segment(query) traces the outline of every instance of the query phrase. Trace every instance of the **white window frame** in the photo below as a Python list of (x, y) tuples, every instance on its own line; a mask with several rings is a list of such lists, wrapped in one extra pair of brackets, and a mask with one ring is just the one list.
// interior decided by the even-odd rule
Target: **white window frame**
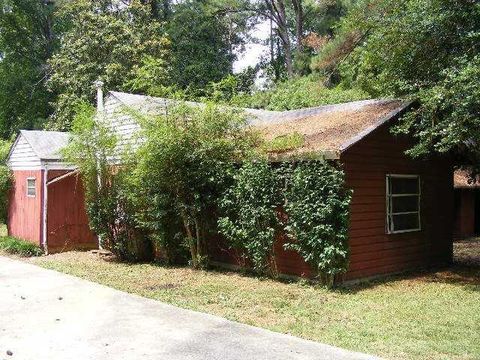
[[(35, 198), (36, 196), (37, 191), (36, 184), (36, 177), (28, 177), (26, 180), (26, 193), (27, 197)], [(32, 188), (30, 187), (29, 186), (29, 181), (32, 180), (34, 181), (34, 185), (33, 190), (34, 188), (34, 193), (33, 195), (29, 194), (29, 188)]]
[[(395, 234), (412, 232), (421, 231), (421, 180), (420, 175), (408, 174), (387, 174), (386, 177), (386, 234)], [(390, 179), (397, 178), (417, 179), (418, 183), (418, 193), (414, 194), (391, 194), (390, 187)], [(397, 197), (403, 197), (406, 196), (418, 196), (418, 211), (403, 212), (395, 213), (391, 211), (392, 198)], [(394, 229), (393, 216), (396, 215), (406, 215), (408, 214), (418, 214), (418, 228), (407, 229), (403, 230), (390, 230)]]

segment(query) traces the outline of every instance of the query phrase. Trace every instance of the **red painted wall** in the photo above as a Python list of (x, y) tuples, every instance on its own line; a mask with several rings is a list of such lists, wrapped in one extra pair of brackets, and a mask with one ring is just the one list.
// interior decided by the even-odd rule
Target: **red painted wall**
[[(42, 208), (43, 180), (43, 170), (22, 170), (13, 172), (14, 180), (10, 195), (8, 218), (8, 234), (12, 236), (30, 241), (41, 246), (42, 222)], [(36, 177), (36, 197), (28, 197), (26, 188), (27, 184), (27, 178)]]
[[(346, 177), (346, 186), (353, 190), (349, 231), (350, 257), (350, 267), (343, 279), (350, 280), (396, 272), (448, 262), (452, 260), (453, 217), (454, 213), (453, 202), (453, 166), (449, 159), (441, 158), (431, 158), (425, 161), (413, 160), (404, 154), (414, 143), (407, 137), (393, 137), (387, 126), (383, 126), (347, 150), (341, 157)], [(386, 174), (413, 174), (421, 176), (421, 231), (399, 234), (386, 234)], [(277, 266), (280, 273), (290, 275), (310, 277), (312, 273), (310, 268), (296, 252), (283, 250), (283, 235), (279, 235), (275, 248)], [(218, 238), (212, 242), (210, 249), (214, 261), (238, 264), (237, 258), (230, 252), (224, 241)]]
[(456, 189), (455, 192), (456, 199), (455, 218), (455, 238), (459, 238), (459, 239), (471, 237), (475, 235), (475, 190), (471, 189)]
[[(47, 237), (48, 241), (48, 249), (49, 253), (64, 251), (74, 249), (89, 249), (98, 248), (97, 237), (90, 230), (88, 224), (88, 219), (85, 208), (84, 190), (81, 179), (78, 175), (73, 175), (48, 185)], [(60, 171), (49, 171), (49, 179), (55, 178), (65, 173)]]
[[(409, 137), (394, 137), (387, 126), (383, 126), (346, 151), (341, 158), (346, 174), (346, 186), (354, 190), (351, 206), (351, 213), (349, 239), (351, 253), (350, 267), (345, 279), (353, 279), (401, 271), (418, 267), (428, 266), (452, 261), (452, 250), (454, 205), (453, 184), (453, 166), (449, 159), (432, 157), (423, 161), (411, 159), (403, 153), (414, 144)], [(386, 220), (386, 174), (413, 174), (421, 176), (421, 231), (398, 234), (386, 234), (385, 226)]]

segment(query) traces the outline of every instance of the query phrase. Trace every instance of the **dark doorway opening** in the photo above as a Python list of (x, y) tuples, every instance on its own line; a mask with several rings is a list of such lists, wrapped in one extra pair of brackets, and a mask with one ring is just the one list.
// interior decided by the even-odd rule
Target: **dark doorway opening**
[(480, 190), (476, 189), (474, 191), (474, 235), (476, 236), (480, 235)]

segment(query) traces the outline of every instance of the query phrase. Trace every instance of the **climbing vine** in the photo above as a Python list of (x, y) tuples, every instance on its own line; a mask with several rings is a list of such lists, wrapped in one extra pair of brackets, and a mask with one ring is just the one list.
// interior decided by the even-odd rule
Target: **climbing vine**
[[(306, 262), (310, 264), (322, 282), (332, 286), (335, 275), (345, 272), (348, 266), (348, 227), (351, 192), (345, 188), (343, 171), (334, 164), (323, 161), (305, 161), (296, 163), (272, 164), (265, 161), (256, 161), (243, 164), (233, 178), (233, 183), (220, 202), (226, 214), (219, 219), (219, 229), (232, 247), (242, 252), (250, 261), (256, 271), (263, 272), (268, 270), (273, 274), (277, 274), (274, 259), (275, 234), (282, 230), (287, 236), (288, 240), (284, 245), (285, 249), (293, 250), (300, 254)], [(286, 218), (281, 220), (278, 215), (281, 208)]]
[(251, 261), (254, 270), (260, 273), (269, 273), (273, 276), (277, 274), (274, 258), (274, 246), (275, 234), (279, 227), (279, 222), (276, 212), (281, 203), (281, 199), (279, 191), (279, 179), (277, 173), (266, 160), (245, 162), (233, 177), (233, 185), (229, 188), (219, 203), (226, 214), (218, 220), (220, 231), (226, 238), (231, 246), (241, 252)]
[(342, 170), (331, 164), (320, 161), (308, 161), (295, 164), (286, 167), (285, 200), (285, 209), (288, 219), (285, 225), (285, 230), (291, 239), (285, 244), (286, 248), (298, 252), (318, 273), (319, 278), (328, 285), (332, 286), (335, 275), (346, 272), (348, 265), (348, 238), (349, 208), (351, 197), (351, 192), (345, 188), (344, 174)]

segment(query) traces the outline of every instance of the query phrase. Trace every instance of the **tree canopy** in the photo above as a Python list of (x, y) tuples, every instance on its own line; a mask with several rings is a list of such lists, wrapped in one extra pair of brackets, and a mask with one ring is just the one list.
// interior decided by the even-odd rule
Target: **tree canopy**
[[(49, 0), (0, 0), (0, 136), (7, 139), (21, 128), (51, 128), (69, 130), (77, 103), (94, 101), (94, 82), (100, 78), (108, 89), (190, 100), (209, 100), (241, 106), (283, 110), (377, 97), (393, 97), (417, 100), (418, 108), (404, 117), (398, 131), (412, 133), (418, 144), (409, 152), (415, 156), (424, 156), (434, 152), (453, 152), (464, 155), (474, 164), (480, 156), (476, 140), (480, 132), (479, 113), (479, 91), (480, 4), (473, 0), (266, 0), (103, 0), (53, 1)], [(241, 72), (234, 72), (234, 63), (244, 52), (248, 43), (264, 44), (266, 50), (256, 63)], [(259, 23), (268, 33), (257, 39)], [(256, 77), (261, 73), (265, 81), (259, 89)]]

